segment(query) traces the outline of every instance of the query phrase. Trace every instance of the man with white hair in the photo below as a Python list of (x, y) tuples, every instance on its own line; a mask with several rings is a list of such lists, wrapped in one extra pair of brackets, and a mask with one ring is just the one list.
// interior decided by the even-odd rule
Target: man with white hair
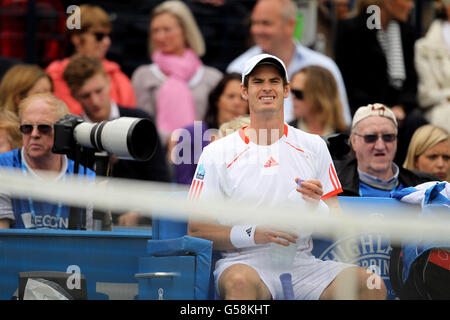
[[(67, 114), (68, 109), (65, 103), (50, 94), (37, 94), (24, 99), (19, 106), (20, 129), (22, 136), (23, 148), (0, 154), (0, 167), (20, 169), (25, 177), (33, 177), (39, 179), (64, 180), (65, 175), (72, 175), (74, 171), (74, 162), (61, 154), (56, 154), (52, 152), (54, 140), (54, 123)], [(8, 193), (0, 192), (0, 228), (37, 229), (69, 229), (69, 223), (70, 207), (59, 203), (50, 203), (35, 200), (30, 198), (26, 199), (12, 198)], [(81, 166), (78, 175), (94, 176), (94, 172)], [(92, 212), (90, 209), (86, 214), (86, 229), (92, 225)], [(79, 212), (80, 225), (76, 226), (79, 230), (82, 226), (81, 212)]]

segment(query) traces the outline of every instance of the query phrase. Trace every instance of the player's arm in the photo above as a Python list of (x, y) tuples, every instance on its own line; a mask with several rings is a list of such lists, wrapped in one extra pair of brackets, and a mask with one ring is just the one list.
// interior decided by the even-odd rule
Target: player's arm
[[(200, 201), (204, 199), (212, 199), (223, 200), (223, 195), (220, 186), (220, 174), (215, 162), (209, 157), (208, 148), (205, 148), (200, 157), (189, 192), (189, 199), (193, 201)], [(189, 236), (206, 239), (212, 241), (214, 250), (223, 250), (234, 249), (230, 241), (229, 236), (231, 228), (227, 226), (219, 224), (215, 216), (208, 212), (193, 212), (190, 217), (187, 231)]]
[(333, 196), (324, 200), (324, 201), (327, 205), (329, 208), (331, 213), (341, 215), (343, 212), (338, 199), (338, 196), (334, 195), (336, 196)]
[(298, 236), (296, 233), (267, 226), (259, 225), (240, 225), (231, 227), (218, 224), (210, 221), (191, 218), (188, 225), (188, 235), (205, 239), (212, 241), (214, 250), (229, 250), (236, 249), (258, 245), (265, 244), (272, 242), (287, 246), (290, 242), (295, 243)]
[[(337, 195), (342, 192), (342, 186), (336, 173), (332, 159), (325, 142), (319, 138), (318, 143), (317, 172), (318, 173), (317, 180), (310, 180), (301, 183), (301, 186), (310, 190), (306, 192), (306, 197), (317, 202), (320, 200), (326, 204), (332, 214), (342, 214), (342, 209), (339, 203)], [(305, 192), (304, 197), (305, 199)]]
[[(295, 242), (297, 235), (292, 233), (263, 226), (245, 225), (228, 226), (217, 223), (217, 217), (209, 213), (196, 213), (191, 214), (188, 225), (188, 235), (205, 239), (212, 241), (214, 250), (228, 250), (247, 247), (272, 242), (279, 243), (283, 245), (287, 245), (291, 242)], [(189, 193), (190, 200), (215, 199), (223, 201), (224, 197), (221, 189), (220, 164), (218, 166), (211, 158), (206, 147), (200, 158)]]

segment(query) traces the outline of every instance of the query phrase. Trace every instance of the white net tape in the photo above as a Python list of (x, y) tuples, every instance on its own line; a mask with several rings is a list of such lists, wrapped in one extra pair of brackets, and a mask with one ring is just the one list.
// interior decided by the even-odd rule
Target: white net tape
[[(294, 206), (255, 206), (254, 204), (213, 199), (202, 201), (192, 201), (187, 198), (187, 188), (171, 184), (96, 177), (95, 182), (80, 181), (77, 177), (66, 177), (64, 181), (24, 177), (20, 170), (6, 170), (0, 168), (0, 192), (5, 192), (15, 197), (30, 197), (34, 199), (52, 202), (61, 202), (67, 205), (82, 207), (88, 204), (99, 210), (122, 212), (131, 211), (137, 211), (142, 215), (188, 221), (192, 213), (210, 213), (217, 217), (227, 217), (227, 220), (239, 219), (244, 211), (247, 216), (252, 213), (256, 224), (287, 225), (294, 228), (298, 228), (309, 232), (314, 232), (316, 236), (331, 239), (335, 239), (353, 234), (368, 234), (381, 233), (390, 238), (391, 243), (398, 244), (402, 241), (416, 241), (420, 239), (443, 242), (450, 242), (450, 218), (445, 216), (435, 219), (418, 216), (416, 212), (409, 211), (400, 216), (397, 208), (390, 211), (384, 208), (382, 214), (384, 218), (380, 219), (357, 211), (347, 210), (341, 215), (323, 215), (312, 212), (307, 213)], [(355, 299), (356, 282), (351, 276), (343, 280), (345, 287), (335, 296), (339, 299)], [(362, 211), (360, 205), (357, 210)]]
[(25, 176), (19, 171), (0, 169), (0, 191), (8, 193), (16, 197), (30, 197), (34, 199), (67, 204), (81, 207), (91, 203), (97, 210), (110, 210), (119, 212), (134, 211), (140, 212), (144, 216), (150, 216), (174, 219), (188, 220), (192, 212), (205, 212), (213, 214), (217, 217), (240, 218), (243, 212), (254, 215), (256, 223), (280, 225), (283, 221), (289, 226), (298, 227), (304, 230), (313, 231), (316, 235), (331, 239), (344, 235), (356, 232), (361, 233), (383, 233), (390, 237), (393, 243), (417, 240), (419, 235), (423, 239), (438, 241), (450, 241), (450, 217), (443, 216), (438, 219), (430, 219), (423, 217), (411, 216), (411, 212), (407, 212), (399, 217), (398, 210), (393, 215), (383, 211), (384, 219), (379, 219), (346, 210), (343, 215), (337, 216), (333, 215), (325, 216), (302, 212), (295, 207), (286, 205), (277, 207), (265, 206), (256, 207), (251, 203), (227, 201), (215, 199), (200, 201), (192, 201), (181, 195), (187, 195), (187, 188), (170, 184), (111, 178), (105, 179), (97, 177), (95, 182), (89, 183), (85, 181), (80, 182), (76, 176), (67, 178), (63, 181), (53, 181), (46, 179), (35, 179)]

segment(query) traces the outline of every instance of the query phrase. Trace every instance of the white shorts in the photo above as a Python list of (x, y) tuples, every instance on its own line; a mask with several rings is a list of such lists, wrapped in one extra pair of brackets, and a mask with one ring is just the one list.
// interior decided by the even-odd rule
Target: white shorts
[(214, 274), (216, 292), (218, 293), (218, 281), (222, 273), (229, 267), (235, 264), (244, 264), (253, 268), (259, 275), (261, 279), (270, 291), (273, 299), (280, 300), (284, 300), (284, 295), (280, 279), (280, 275), (287, 272), (291, 273), (295, 299), (298, 300), (318, 300), (322, 293), (341, 271), (346, 268), (355, 266), (356, 265), (333, 261), (324, 261), (316, 258), (308, 251), (297, 251), (292, 268), (287, 269), (278, 267), (271, 259), (270, 247), (264, 247), (256, 249), (247, 249), (237, 252), (231, 253), (227, 253), (225, 257), (216, 262)]

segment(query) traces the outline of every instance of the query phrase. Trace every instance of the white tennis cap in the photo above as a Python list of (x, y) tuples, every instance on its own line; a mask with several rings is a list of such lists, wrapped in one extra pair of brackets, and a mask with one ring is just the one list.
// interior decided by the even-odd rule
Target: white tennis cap
[(268, 54), (259, 54), (249, 59), (246, 63), (244, 68), (244, 72), (242, 74), (242, 83), (244, 83), (244, 78), (248, 75), (253, 71), (256, 66), (261, 65), (272, 65), (278, 68), (285, 80), (289, 79), (288, 78), (286, 68), (282, 60), (275, 56)]
[(393, 121), (395, 125), (396, 129), (398, 126), (395, 114), (391, 111), (391, 109), (384, 105), (379, 103), (374, 103), (376, 104), (369, 104), (369, 105), (358, 108), (353, 117), (352, 126), (352, 130), (358, 122), (370, 116), (378, 116), (385, 117)]

